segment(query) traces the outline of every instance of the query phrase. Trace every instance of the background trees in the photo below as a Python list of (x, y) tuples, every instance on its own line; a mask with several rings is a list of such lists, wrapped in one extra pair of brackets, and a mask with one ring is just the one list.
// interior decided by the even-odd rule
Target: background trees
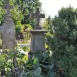
[[(23, 36), (22, 33), (25, 29), (26, 29), (25, 25), (28, 24), (32, 26), (33, 29), (34, 25), (34, 22), (33, 13), (36, 9), (38, 6), (40, 9), (41, 5), (41, 4), (39, 0), (12, 0), (12, 1), (14, 8), (11, 12), (14, 22), (16, 26), (16, 34), (20, 34)], [(19, 35), (15, 35), (17, 36)], [(29, 26), (28, 25), (28, 27), (29, 27)], [(31, 28), (31, 27), (30, 26), (30, 28)], [(17, 29), (18, 29), (18, 30), (17, 31)], [(20, 30), (19, 31), (19, 29), (20, 29)], [(21, 31), (22, 29), (22, 32)], [(18, 33), (18, 32), (19, 32), (20, 33)]]
[[(33, 19), (35, 18), (32, 17), (33, 13), (36, 9), (36, 8), (41, 6), (41, 4), (39, 0), (13, 0), (14, 5), (15, 9), (17, 6), (18, 10), (19, 11), (20, 11), (22, 17), (21, 18), (21, 24), (31, 24), (33, 27), (33, 22), (34, 24)], [(15, 19), (15, 18), (14, 17), (14, 19)]]
[[(77, 75), (76, 71), (77, 73), (77, 9), (73, 9), (72, 7), (67, 7), (69, 8), (63, 8), (59, 11), (58, 16), (55, 16), (52, 21), (51, 31), (52, 29), (53, 31), (53, 36), (49, 37), (51, 36), (48, 36), (48, 43), (53, 53), (53, 58), (54, 62), (57, 67), (58, 68), (63, 69), (61, 70), (65, 73), (65, 77), (76, 77)], [(58, 73), (60, 72), (55, 72)]]

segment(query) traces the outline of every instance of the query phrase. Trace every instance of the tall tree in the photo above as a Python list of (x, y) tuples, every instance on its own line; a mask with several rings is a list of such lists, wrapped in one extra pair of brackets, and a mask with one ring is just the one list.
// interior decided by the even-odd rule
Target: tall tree
[[(58, 16), (55, 16), (55, 18), (53, 18), (51, 31), (52, 29), (53, 31), (53, 36), (51, 37), (48, 36), (48, 43), (53, 53), (54, 62), (56, 66), (56, 72), (58, 76), (59, 74), (59, 77), (73, 77), (77, 77), (77, 72), (76, 74), (77, 70), (77, 9), (73, 9), (72, 7), (67, 7), (69, 8), (62, 8), (59, 12)], [(64, 75), (66, 76), (62, 76), (61, 72), (62, 70), (62, 73), (65, 73), (62, 75), (66, 74)]]

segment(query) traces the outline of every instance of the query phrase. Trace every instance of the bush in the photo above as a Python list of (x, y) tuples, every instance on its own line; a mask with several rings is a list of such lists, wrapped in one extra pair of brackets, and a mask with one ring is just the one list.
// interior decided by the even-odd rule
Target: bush
[[(59, 67), (60, 69), (58, 70), (62, 70), (63, 73), (64, 71), (65, 77), (76, 77), (77, 75), (77, 63), (76, 65), (77, 61), (77, 57), (76, 59), (77, 53), (77, 9), (73, 9), (72, 7), (67, 7), (69, 8), (63, 8), (59, 11), (59, 15), (57, 17), (56, 15), (54, 19), (53, 17), (52, 24), (53, 25), (51, 29), (53, 30), (53, 36), (49, 36), (49, 35), (47, 36), (48, 42), (48, 44), (53, 52), (53, 58), (55, 59), (53, 59), (57, 67), (55, 68)], [(62, 77), (61, 75), (58, 76)]]

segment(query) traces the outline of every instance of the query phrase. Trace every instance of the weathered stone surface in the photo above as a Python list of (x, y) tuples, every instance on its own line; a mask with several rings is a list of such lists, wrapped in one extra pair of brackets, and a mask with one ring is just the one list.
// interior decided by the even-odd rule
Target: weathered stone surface
[(30, 48), (32, 52), (35, 52), (39, 50), (44, 51), (45, 51), (45, 33), (48, 31), (44, 30), (32, 30), (31, 33), (31, 47)]
[(15, 38), (15, 28), (12, 18), (10, 14), (10, 9), (11, 9), (9, 4), (9, 0), (6, 0), (6, 4), (5, 8), (6, 10), (6, 14), (5, 18), (2, 29), (2, 43), (3, 51), (4, 53), (4, 49), (8, 49), (13, 50), (14, 49), (16, 45)]
[(5, 18), (5, 20), (3, 24), (3, 27), (2, 30), (3, 28), (2, 33), (2, 45), (3, 49), (7, 48), (10, 49), (14, 49), (16, 45), (15, 38), (15, 27), (12, 19), (10, 15), (7, 15)]

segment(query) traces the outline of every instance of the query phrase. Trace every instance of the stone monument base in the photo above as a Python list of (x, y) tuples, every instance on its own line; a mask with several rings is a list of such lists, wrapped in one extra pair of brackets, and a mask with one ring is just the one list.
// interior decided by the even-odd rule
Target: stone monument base
[(33, 30), (29, 31), (31, 32), (31, 47), (30, 48), (31, 52), (35, 52), (39, 50), (44, 51), (45, 51), (45, 34), (47, 31), (48, 30), (39, 29), (35, 29), (37, 30)]

